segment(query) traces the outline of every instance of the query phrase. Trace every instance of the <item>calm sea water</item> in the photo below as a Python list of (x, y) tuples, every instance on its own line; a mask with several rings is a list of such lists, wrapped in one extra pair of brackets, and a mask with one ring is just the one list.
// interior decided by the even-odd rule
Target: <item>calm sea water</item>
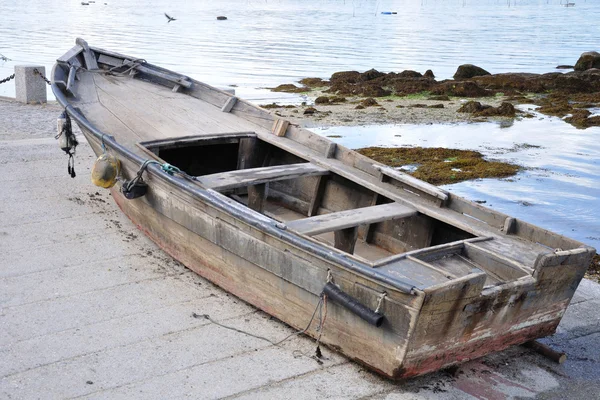
[[(567, 8), (560, 5), (561, 0), (510, 0), (481, 0), (193, 0), (99, 0), (87, 6), (81, 5), (81, 0), (1, 0), (0, 52), (16, 62), (0, 63), (0, 79), (10, 74), (15, 63), (32, 62), (44, 64), (48, 71), (56, 58), (72, 46), (76, 37), (83, 37), (92, 45), (117, 50), (178, 71), (214, 85), (237, 85), (252, 96), (255, 88), (285, 83), (309, 76), (328, 77), (334, 72), (347, 69), (365, 70), (374, 68), (385, 71), (412, 69), (423, 72), (430, 67), (439, 78), (450, 78), (461, 63), (475, 63), (494, 73), (510, 71), (546, 72), (561, 64), (573, 64), (581, 53), (598, 47), (600, 34), (600, 2), (596, 0), (575, 0), (576, 6)], [(12, 85), (0, 85), (0, 95), (14, 95)], [(178, 20), (167, 24), (164, 12)], [(216, 21), (218, 15), (228, 16), (228, 21)], [(395, 11), (397, 15), (381, 15), (385, 11)]]
[[(377, 69), (391, 71), (432, 69), (438, 78), (450, 78), (461, 63), (474, 63), (493, 73), (513, 71), (547, 73), (560, 64), (574, 64), (581, 52), (600, 49), (600, 0), (574, 0), (575, 7), (563, 7), (560, 0), (276, 0), (99, 0), (87, 6), (81, 5), (81, 0), (1, 0), (0, 53), (14, 61), (0, 62), (0, 79), (11, 74), (15, 64), (34, 63), (45, 65), (48, 73), (55, 59), (73, 46), (76, 37), (84, 37), (90, 44), (138, 57), (220, 87), (235, 85), (238, 95), (260, 102), (280, 95), (261, 89), (311, 76), (326, 78), (336, 71)], [(371, 145), (407, 145), (442, 146), (478, 149), (493, 157), (512, 159), (531, 169), (520, 174), (515, 182), (492, 179), (451, 185), (448, 189), (473, 200), (485, 200), (487, 205), (600, 248), (600, 128), (578, 131), (558, 119), (545, 118), (518, 122), (505, 129), (493, 124), (332, 128), (321, 133), (335, 132), (344, 136), (340, 141), (352, 147)], [(543, 147), (516, 151), (497, 151), (523, 143), (535, 144)], [(12, 83), (0, 85), (0, 95), (15, 96)], [(165, 12), (178, 20), (167, 24)], [(216, 21), (218, 15), (228, 16), (228, 21)], [(392, 10), (397, 15), (381, 15)]]

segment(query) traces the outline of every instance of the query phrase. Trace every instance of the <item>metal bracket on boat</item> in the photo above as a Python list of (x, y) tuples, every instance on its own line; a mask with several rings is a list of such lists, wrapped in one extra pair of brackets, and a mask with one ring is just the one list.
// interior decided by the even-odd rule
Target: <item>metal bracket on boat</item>
[(142, 176), (149, 164), (153, 163), (160, 164), (156, 161), (152, 160), (147, 160), (141, 165), (140, 169), (136, 175), (133, 179), (129, 181), (125, 181), (122, 186), (122, 192), (125, 197), (130, 200), (144, 196), (147, 192), (148, 186), (143, 180)]
[[(323, 292), (329, 299), (345, 308), (370, 324), (380, 328), (385, 318), (383, 315), (377, 312), (382, 304), (378, 305), (378, 310), (374, 311), (361, 303), (356, 299), (344, 292), (331, 282), (329, 282), (323, 287)], [(383, 299), (384, 295), (380, 299), (380, 303)]]
[(130, 181), (125, 181), (122, 186), (122, 192), (125, 197), (130, 200), (138, 198), (144, 196), (147, 192), (148, 186), (143, 180), (141, 176), (137, 177)]
[(195, 177), (189, 175), (172, 165), (167, 163), (160, 163), (154, 160), (146, 160), (142, 165), (135, 178), (129, 181), (125, 181), (122, 186), (122, 192), (127, 199), (133, 199), (144, 196), (147, 192), (148, 186), (143, 180), (143, 172), (147, 169), (148, 165), (153, 164), (159, 165), (162, 170), (169, 175), (180, 174), (186, 178), (192, 180), (196, 180)]

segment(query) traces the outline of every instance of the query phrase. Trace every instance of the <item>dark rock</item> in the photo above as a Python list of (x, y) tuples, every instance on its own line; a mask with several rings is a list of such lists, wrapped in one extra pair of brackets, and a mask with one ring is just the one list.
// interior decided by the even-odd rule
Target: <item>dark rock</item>
[(431, 69), (429, 69), (425, 72), (424, 77), (425, 77), (433, 79), (435, 78), (435, 76)]
[(278, 92), (299, 93), (307, 91), (307, 88), (302, 87), (298, 87), (293, 84), (283, 84), (271, 89), (271, 91)]
[(468, 81), (457, 82), (453, 81), (445, 81), (434, 86), (431, 90), (432, 94), (453, 96), (460, 97), (482, 97), (493, 96), (494, 92), (484, 89), (474, 82)]
[(428, 106), (428, 108), (441, 109), (445, 108), (443, 104), (434, 104), (436, 105), (432, 105)]
[(476, 116), (495, 116), (514, 117), (516, 112), (515, 108), (512, 104), (507, 102), (503, 102), (499, 107), (489, 107), (475, 113)]
[(391, 91), (382, 88), (381, 85), (371, 81), (354, 84), (343, 82), (336, 82), (331, 85), (329, 89), (324, 92), (329, 93), (334, 93), (340, 95), (370, 97), (382, 97), (390, 95)]
[(427, 98), (427, 100), (442, 101), (450, 101), (450, 98), (446, 95), (440, 95), (436, 96), (431, 96)]
[(391, 95), (392, 93), (391, 91), (384, 89), (380, 86), (375, 84), (371, 85), (364, 84), (359, 86), (358, 95), (365, 97), (383, 97)]
[(559, 65), (555, 68), (558, 69), (572, 69), (575, 67), (571, 65)]
[(305, 115), (311, 115), (315, 114), (318, 110), (316, 108), (312, 107), (309, 107), (305, 109), (303, 113)]
[(460, 66), (459, 66), (456, 72), (453, 76), (455, 80), (469, 79), (478, 76), (490, 75), (489, 72), (477, 66), (470, 64), (465, 64)]
[(497, 109), (499, 117), (500, 116), (505, 116), (514, 117), (516, 112), (515, 108), (513, 104), (507, 102), (503, 102)]
[(492, 107), (488, 105), (483, 105), (479, 102), (469, 101), (456, 111), (467, 113), (472, 113), (476, 116), (481, 116), (485, 117), (490, 116), (497, 116), (514, 117), (516, 111), (514, 107), (511, 103), (504, 102), (498, 107)]
[(356, 106), (355, 109), (363, 109), (366, 107), (360, 104)]
[(416, 104), (412, 104), (407, 107), (414, 108), (427, 108), (427, 105), (425, 104), (418, 103)]
[(379, 105), (376, 100), (370, 97), (365, 99), (360, 103), (365, 107), (378, 106), (380, 106)]
[(595, 116), (590, 118), (591, 113), (589, 110), (579, 109), (573, 111), (571, 116), (564, 119), (567, 122), (578, 128), (583, 129), (593, 126), (600, 126), (600, 116)]
[(594, 51), (582, 53), (580, 57), (574, 67), (575, 71), (584, 71), (593, 68), (600, 68), (600, 53)]
[(472, 80), (481, 86), (488, 89), (505, 91), (508, 89), (538, 93), (544, 92), (547, 90), (545, 84), (546, 79), (540, 79), (541, 76), (537, 74), (523, 73), (503, 73), (501, 74), (497, 74), (473, 78)]
[(334, 96), (330, 98), (329, 97), (329, 102), (332, 103), (342, 103), (347, 101), (348, 100), (344, 97), (340, 96)]
[(325, 96), (320, 96), (315, 99), (315, 104), (328, 104), (330, 102), (329, 97)]
[(580, 73), (568, 73), (566, 74), (560, 74), (557, 76), (553, 77), (552, 89), (570, 93), (589, 93), (597, 91), (600, 86), (600, 79), (597, 79), (596, 82), (591, 82), (594, 80), (592, 75), (587, 75)]
[(427, 78), (399, 78), (394, 80), (392, 87), (396, 95), (401, 96), (429, 91), (435, 85), (435, 81), (431, 79)]
[(216, 19), (219, 20), (227, 20), (227, 17), (225, 16), (217, 16)]
[(325, 81), (320, 78), (305, 78), (299, 81), (302, 85), (309, 87), (319, 87), (328, 85), (330, 83), (327, 81)]
[(351, 83), (353, 84), (361, 81), (361, 74), (356, 71), (343, 71), (334, 73), (330, 79), (331, 84), (342, 83)]
[(367, 81), (379, 78), (386, 75), (387, 74), (378, 71), (374, 69), (371, 69), (360, 74), (361, 80), (363, 81)]
[(406, 70), (396, 75), (399, 77), (404, 78), (420, 78), (424, 76), (420, 73), (416, 71), (410, 70)]
[(466, 103), (457, 110), (457, 112), (466, 113), (474, 113), (483, 110), (483, 105), (479, 102), (473, 101), (469, 101)]

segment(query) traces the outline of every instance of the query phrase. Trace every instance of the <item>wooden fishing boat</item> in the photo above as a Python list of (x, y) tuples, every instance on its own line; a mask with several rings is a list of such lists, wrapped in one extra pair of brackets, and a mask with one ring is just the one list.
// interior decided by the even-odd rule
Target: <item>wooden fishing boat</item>
[(297, 329), (305, 328), (319, 305), (328, 302), (324, 329), (318, 332), (316, 322), (305, 333), (320, 337), (321, 342), (389, 377), (405, 379), (554, 333), (595, 252), (593, 248), (466, 200), (379, 163), (279, 118), (230, 94), (139, 59), (88, 46), (81, 38), (76, 46), (58, 59), (52, 73), (52, 88), (57, 99), (79, 126), (96, 154), (107, 152), (120, 159), (122, 183), (111, 189), (113, 198), (126, 215), (165, 251), (202, 276)]

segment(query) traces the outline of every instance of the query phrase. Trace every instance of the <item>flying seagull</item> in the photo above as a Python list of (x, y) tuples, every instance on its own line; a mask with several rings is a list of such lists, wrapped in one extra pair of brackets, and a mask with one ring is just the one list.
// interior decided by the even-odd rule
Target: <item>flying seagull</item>
[(170, 23), (171, 21), (175, 21), (176, 19), (172, 17), (165, 13), (164, 12), (165, 17), (169, 20), (166, 22)]

